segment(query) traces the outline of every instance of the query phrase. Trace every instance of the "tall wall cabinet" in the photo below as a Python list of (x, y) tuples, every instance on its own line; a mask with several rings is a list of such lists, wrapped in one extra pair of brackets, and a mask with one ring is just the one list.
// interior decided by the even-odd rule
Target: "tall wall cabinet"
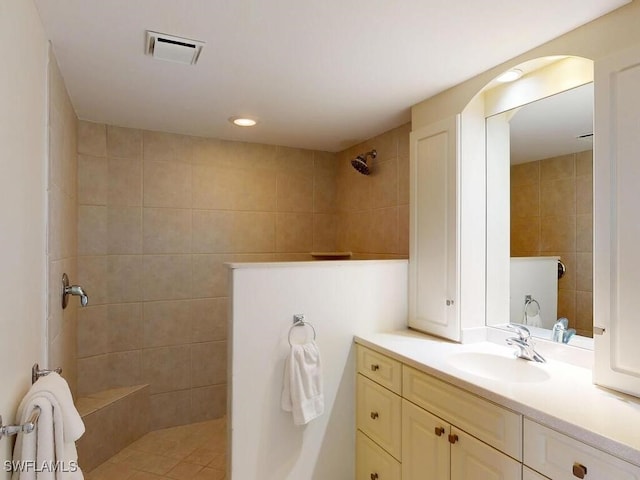
[(409, 310), (409, 325), (414, 328), (447, 338), (460, 341), (458, 270), (458, 257), (457, 170), (459, 149), (460, 115), (413, 131), (410, 136), (411, 148), (410, 175), (411, 182), (410, 217)]

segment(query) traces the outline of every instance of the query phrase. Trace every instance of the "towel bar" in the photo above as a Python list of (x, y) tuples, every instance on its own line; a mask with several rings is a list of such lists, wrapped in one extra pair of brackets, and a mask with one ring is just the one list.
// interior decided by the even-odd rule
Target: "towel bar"
[(28, 434), (34, 431), (36, 427), (41, 411), (40, 407), (36, 406), (30, 416), (26, 423), (19, 425), (2, 425), (3, 421), (0, 415), (0, 439), (4, 436), (11, 436), (15, 435), (19, 433), (24, 433)]
[(35, 363), (32, 368), (32, 373), (31, 377), (32, 383), (33, 384), (41, 377), (45, 376), (53, 372), (60, 374), (62, 373), (62, 369), (59, 367), (55, 369), (51, 370), (44, 369), (40, 369), (38, 363)]
[(310, 327), (313, 332), (313, 340), (316, 341), (316, 331), (312, 324), (304, 320), (304, 314), (296, 314), (293, 318), (293, 325), (290, 327), (288, 335), (288, 342), (290, 346), (292, 346), (291, 335), (295, 327), (306, 326)]

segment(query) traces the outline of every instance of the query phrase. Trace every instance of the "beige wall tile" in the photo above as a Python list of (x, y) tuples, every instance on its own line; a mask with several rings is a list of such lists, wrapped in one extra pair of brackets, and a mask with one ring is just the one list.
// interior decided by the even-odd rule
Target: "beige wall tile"
[(78, 255), (103, 255), (107, 253), (107, 208), (103, 206), (78, 206)]
[(191, 297), (192, 286), (191, 267), (191, 259), (190, 255), (144, 255), (143, 270), (144, 301), (161, 300), (186, 299)]
[(229, 295), (228, 282), (229, 271), (224, 263), (233, 261), (234, 255), (210, 255), (202, 254), (193, 256), (192, 274), (193, 278), (192, 296), (195, 298), (210, 297), (221, 297)]
[(323, 175), (315, 175), (313, 182), (313, 211), (316, 213), (335, 213), (337, 209), (336, 197), (337, 193), (336, 179), (335, 176)]
[(175, 162), (190, 163), (191, 159), (189, 155), (185, 155), (184, 143), (186, 137), (169, 133), (152, 131), (143, 131), (143, 155), (144, 161), (163, 162)]
[(106, 205), (107, 201), (108, 167), (108, 159), (83, 155), (78, 155), (78, 203), (86, 205)]
[(576, 294), (575, 290), (558, 290), (558, 318), (564, 317), (569, 320), (569, 324), (571, 328), (575, 328), (576, 322)]
[(228, 308), (228, 297), (222, 297), (220, 298), (209, 298), (194, 300), (190, 300), (192, 321), (191, 339), (191, 343), (204, 342), (227, 340)]
[(521, 256), (521, 252), (539, 252), (541, 244), (540, 231), (540, 217), (528, 217), (524, 218), (512, 218), (510, 227), (511, 243), (511, 256)]
[(410, 202), (410, 166), (409, 157), (399, 157), (398, 162), (398, 201), (399, 205), (408, 205)]
[(536, 217), (540, 215), (540, 194), (539, 185), (531, 183), (532, 184), (514, 185), (511, 186), (511, 218), (520, 217)]
[(319, 176), (326, 176), (335, 177), (337, 173), (337, 158), (336, 154), (331, 152), (326, 152), (316, 151), (313, 153), (314, 163), (314, 175)]
[(577, 327), (575, 328), (585, 331), (593, 331), (593, 296), (591, 292), (577, 291), (576, 294), (576, 307)]
[(543, 217), (550, 216), (571, 215), (575, 215), (576, 211), (576, 197), (575, 178), (562, 179), (551, 181), (542, 181), (540, 187), (540, 215)]
[[(104, 256), (82, 256), (78, 258), (78, 275), (77, 284), (82, 285), (89, 297), (90, 305), (97, 305), (107, 303), (108, 298), (107, 283), (107, 258)], [(74, 283), (73, 279), (69, 280)]]
[(195, 388), (191, 390), (192, 397), (191, 402), (191, 421), (196, 422), (223, 417), (226, 413), (227, 397), (227, 389), (226, 385), (216, 385), (199, 388)]
[(109, 206), (142, 206), (142, 189), (143, 185), (142, 176), (142, 162), (128, 159), (117, 159), (111, 158), (108, 162), (108, 190), (107, 197)]
[(278, 213), (276, 219), (276, 252), (310, 252), (313, 247), (313, 214), (309, 213)]
[(576, 252), (593, 252), (593, 215), (589, 214), (584, 215), (577, 215), (576, 220), (577, 225), (576, 230), (577, 230), (576, 237)]
[(151, 207), (190, 208), (192, 188), (191, 179), (191, 166), (186, 164), (153, 161), (155, 162), (144, 162), (144, 179), (143, 183), (144, 201), (144, 206)]
[(48, 193), (48, 200), (49, 202), (47, 216), (48, 216), (47, 237), (47, 253), (49, 260), (59, 260), (63, 258), (63, 251), (64, 221), (64, 194), (57, 186), (53, 186)]
[(555, 216), (543, 217), (541, 220), (540, 232), (541, 242), (541, 252), (548, 252), (557, 251), (568, 252), (575, 251), (576, 247), (576, 218), (574, 214), (570, 216)]
[(313, 212), (314, 186), (314, 180), (312, 176), (306, 174), (292, 173), (278, 173), (277, 178), (277, 212)]
[(313, 214), (313, 251), (324, 252), (336, 251), (337, 247), (337, 240), (336, 236), (337, 224), (337, 214)]
[(578, 290), (591, 292), (593, 289), (593, 253), (577, 253), (576, 274), (577, 278), (576, 283), (576, 289)]
[(227, 341), (218, 341), (216, 342), (198, 343), (191, 345), (191, 387), (198, 387), (216, 384), (224, 384), (227, 380)]
[(142, 350), (130, 351), (111, 353), (108, 355), (109, 359), (110, 377), (110, 388), (116, 387), (136, 385), (144, 383), (142, 379)]
[(394, 253), (398, 251), (398, 207), (391, 207), (372, 210), (371, 215), (371, 243), (370, 252), (379, 253)]
[(106, 126), (102, 124), (85, 121), (78, 121), (78, 132), (77, 139), (78, 153), (92, 156), (105, 157), (107, 152), (106, 145)]
[(138, 160), (142, 158), (142, 131), (135, 129), (112, 126), (107, 126), (107, 152), (109, 157), (133, 159)]
[(77, 354), (78, 358), (82, 358), (91, 356), (104, 354), (109, 351), (108, 336), (108, 330), (109, 326), (108, 319), (108, 310), (106, 305), (99, 305), (97, 306), (89, 306), (78, 310)]
[(314, 151), (302, 149), (280, 146), (275, 146), (276, 151), (275, 155), (276, 163), (276, 168), (280, 171), (285, 171), (311, 177), (314, 172)]
[(210, 211), (194, 210), (193, 215), (193, 241), (192, 245), (194, 253), (248, 253), (271, 252), (275, 251), (275, 214), (258, 212), (244, 212)]
[(142, 281), (143, 283), (143, 264), (141, 255), (109, 255), (107, 258), (107, 287), (109, 303), (138, 302), (142, 300), (143, 294)]
[(593, 175), (593, 150), (587, 150), (576, 154), (576, 176)]
[(339, 176), (337, 184), (337, 199), (338, 211), (346, 212), (366, 209), (370, 208), (369, 202), (370, 196), (371, 180), (369, 176), (362, 175), (350, 166), (350, 170), (346, 171), (344, 175)]
[(190, 423), (191, 419), (191, 395), (190, 390), (177, 391), (152, 395), (150, 399), (151, 403), (151, 424), (156, 428), (166, 428)]
[(541, 182), (560, 179), (562, 178), (575, 177), (575, 154), (564, 155), (566, 156), (555, 157), (550, 159), (540, 160), (540, 178)]
[(148, 208), (144, 208), (144, 253), (148, 254), (171, 253), (191, 253), (191, 229), (192, 215), (191, 210), (186, 209)]
[(249, 170), (278, 170), (277, 151), (278, 147), (273, 145), (260, 144), (243, 142), (231, 148), (238, 151), (233, 162), (236, 168), (243, 168)]
[(566, 270), (565, 274), (562, 278), (558, 280), (558, 288), (568, 290), (576, 290), (577, 268), (576, 252), (548, 252), (544, 255), (559, 256), (562, 262), (565, 264)]
[(593, 178), (589, 175), (576, 177), (576, 213), (581, 214), (589, 214), (593, 212)]
[(410, 143), (411, 121), (391, 131), (397, 137), (398, 147), (398, 158), (404, 159), (408, 159), (410, 155)]
[(108, 206), (107, 236), (108, 242), (107, 250), (108, 254), (138, 254), (142, 253), (142, 207), (132, 207)]
[(374, 209), (379, 208), (394, 206), (398, 205), (398, 161), (395, 159), (382, 162), (377, 162), (377, 166), (375, 170), (370, 176), (371, 180), (370, 191), (370, 197), (369, 206)]
[(396, 134), (394, 129), (377, 136), (372, 139), (364, 143), (367, 145), (368, 150), (375, 149), (377, 153), (376, 162), (384, 162), (397, 159), (398, 153), (398, 136)]
[(152, 394), (167, 392), (174, 390), (180, 390), (189, 389), (191, 380), (190, 377), (191, 369), (190, 356), (191, 346), (187, 345), (174, 346), (149, 349), (142, 350), (142, 377), (143, 383), (149, 384), (151, 389)]
[(111, 387), (110, 382), (110, 368), (108, 355), (100, 355), (78, 359), (77, 365), (78, 369), (78, 396), (85, 396)]
[(191, 326), (192, 322), (191, 317), (191, 302), (186, 300), (181, 301), (149, 302), (144, 303), (144, 348), (186, 344), (191, 342)]
[(143, 310), (142, 303), (127, 303), (123, 304), (112, 304), (108, 305), (108, 344), (111, 352), (115, 352), (141, 349), (143, 346)]
[(409, 255), (410, 241), (410, 209), (409, 205), (401, 205), (398, 209), (398, 254)]
[(536, 161), (534, 162), (530, 162), (514, 165), (511, 168), (511, 175), (510, 182), (512, 187), (517, 186), (521, 186), (531, 184), (539, 184), (540, 180), (540, 162)]

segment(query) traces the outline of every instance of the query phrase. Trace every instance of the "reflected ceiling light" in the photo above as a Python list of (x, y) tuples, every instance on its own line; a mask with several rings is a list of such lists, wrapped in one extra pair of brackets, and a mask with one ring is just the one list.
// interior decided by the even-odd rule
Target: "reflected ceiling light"
[(254, 126), (257, 124), (257, 120), (252, 118), (244, 117), (234, 117), (236, 116), (229, 118), (230, 122), (237, 126), (244, 127), (249, 127)]
[(514, 81), (518, 79), (523, 75), (523, 71), (519, 69), (515, 68), (510, 70), (509, 70), (500, 75), (496, 78), (496, 81), (503, 83), (510, 82)]

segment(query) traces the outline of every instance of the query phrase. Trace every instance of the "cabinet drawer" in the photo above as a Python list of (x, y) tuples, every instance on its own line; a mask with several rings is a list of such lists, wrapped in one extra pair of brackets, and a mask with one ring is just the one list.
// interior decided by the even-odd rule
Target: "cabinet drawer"
[(358, 372), (398, 394), (401, 394), (402, 376), (401, 363), (395, 360), (360, 345), (357, 345), (357, 366)]
[(357, 428), (363, 432), (399, 461), (401, 452), (401, 397), (359, 374), (357, 374)]
[[(584, 478), (588, 480), (640, 480), (640, 468), (572, 438), (525, 418), (524, 425), (524, 463), (533, 469), (555, 480), (574, 480), (578, 478)], [(581, 477), (579, 472), (586, 468), (586, 475)]]
[(401, 480), (401, 464), (360, 431), (358, 431), (356, 442), (356, 480)]
[(405, 398), (422, 407), (446, 421), (451, 423), (495, 448), (520, 461), (522, 460), (522, 417), (518, 414), (437, 379), (405, 365), (403, 369), (403, 392)]
[(525, 480), (548, 480), (548, 477), (545, 477), (525, 466), (523, 468), (523, 472), (522, 479)]

